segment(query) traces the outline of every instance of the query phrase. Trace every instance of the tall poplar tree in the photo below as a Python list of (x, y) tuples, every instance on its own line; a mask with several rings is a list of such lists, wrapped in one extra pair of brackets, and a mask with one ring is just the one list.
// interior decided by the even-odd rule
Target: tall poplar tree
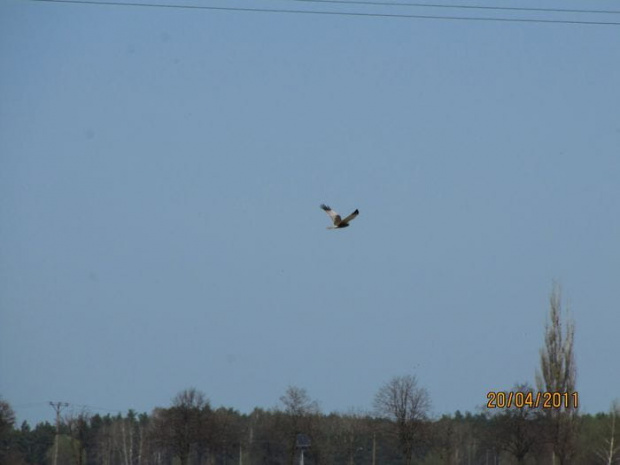
[(552, 463), (556, 464), (556, 458), (560, 465), (567, 465), (576, 454), (578, 422), (578, 405), (573, 402), (575, 398), (573, 395), (576, 391), (576, 365), (574, 351), (575, 322), (569, 317), (564, 325), (562, 318), (562, 299), (560, 287), (556, 284), (552, 290), (549, 301), (550, 305), (549, 320), (545, 327), (545, 344), (540, 353), (540, 370), (536, 375), (537, 389), (544, 393), (559, 393), (565, 401), (559, 407), (543, 408), (544, 421), (547, 441), (552, 447)]

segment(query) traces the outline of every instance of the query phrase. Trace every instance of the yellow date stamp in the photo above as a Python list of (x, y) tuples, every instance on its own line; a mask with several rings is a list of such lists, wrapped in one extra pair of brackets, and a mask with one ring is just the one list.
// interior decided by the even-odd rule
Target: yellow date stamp
[(500, 408), (541, 408), (543, 409), (578, 408), (579, 400), (579, 392), (542, 392), (500, 391), (491, 391), (487, 393), (487, 408), (491, 409)]

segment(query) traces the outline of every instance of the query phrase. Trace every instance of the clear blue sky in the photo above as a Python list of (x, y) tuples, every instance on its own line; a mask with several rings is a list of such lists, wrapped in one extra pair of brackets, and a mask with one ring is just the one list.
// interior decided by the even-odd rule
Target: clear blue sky
[[(10, 0), (0, 2), (0, 394), (15, 407), (19, 421), (52, 420), (54, 411), (45, 403), (51, 400), (121, 411), (167, 406), (178, 391), (193, 386), (205, 392), (214, 406), (224, 405), (244, 411), (275, 406), (289, 384), (305, 388), (324, 410), (370, 409), (375, 391), (393, 376), (413, 373), (430, 392), (434, 414), (477, 409), (486, 402), (486, 393), (535, 378), (553, 281), (562, 284), (564, 301), (575, 319), (578, 388), (584, 412), (605, 411), (620, 394), (620, 217), (620, 27), (346, 17), (58, 4)], [(359, 207), (360, 215), (347, 230), (328, 231), (322, 201), (345, 214)], [(616, 1), (545, 2), (544, 6), (615, 8)], [(294, 3), (256, 1), (251, 6), (294, 8)]]

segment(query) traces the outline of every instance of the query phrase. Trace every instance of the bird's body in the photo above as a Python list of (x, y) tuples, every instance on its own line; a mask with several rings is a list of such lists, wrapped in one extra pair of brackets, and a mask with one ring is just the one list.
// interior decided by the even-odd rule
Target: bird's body
[(348, 216), (346, 218), (342, 219), (340, 215), (325, 204), (321, 204), (321, 208), (329, 215), (333, 222), (333, 226), (327, 227), (327, 229), (340, 229), (345, 228), (349, 226), (349, 222), (353, 220), (359, 214), (359, 210), (357, 209)]

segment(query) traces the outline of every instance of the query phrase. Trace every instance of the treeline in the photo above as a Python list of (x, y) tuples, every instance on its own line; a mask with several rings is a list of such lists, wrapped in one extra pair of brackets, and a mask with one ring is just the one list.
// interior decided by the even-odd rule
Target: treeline
[[(396, 465), (412, 463), (430, 465), (551, 464), (555, 453), (555, 463), (586, 465), (618, 463), (620, 458), (620, 437), (616, 423), (619, 413), (617, 404), (608, 414), (580, 415), (567, 409), (550, 411), (529, 408), (489, 409), (479, 414), (461, 413), (434, 419), (428, 418), (426, 391), (418, 387), (414, 376), (394, 378), (376, 394), (374, 414), (348, 413), (323, 414), (302, 388), (290, 387), (282, 397), (280, 407), (268, 410), (257, 408), (248, 415), (223, 407), (214, 409), (202, 393), (192, 388), (178, 394), (168, 408), (156, 408), (149, 414), (129, 411), (124, 415), (102, 415), (85, 412), (63, 416), (58, 425), (58, 437), (56, 441), (56, 425), (41, 423), (32, 428), (25, 422), (17, 428), (10, 404), (0, 401), (0, 463), (8, 465), (260, 465), (290, 465), (300, 463), (302, 451), (305, 465)], [(557, 439), (566, 442), (560, 446), (571, 452), (563, 457), (557, 454)], [(520, 386), (521, 392), (529, 392), (527, 386)], [(562, 414), (572, 415), (559, 421)], [(561, 430), (562, 437), (555, 436)]]
[[(413, 375), (395, 377), (381, 387), (375, 397), (372, 413), (324, 414), (303, 388), (290, 387), (280, 399), (280, 407), (269, 410), (257, 408), (248, 415), (229, 408), (213, 408), (203, 393), (192, 388), (179, 392), (168, 408), (156, 408), (149, 414), (130, 411), (125, 415), (103, 416), (84, 411), (58, 418), (57, 424), (41, 423), (33, 429), (26, 423), (16, 427), (14, 413), (9, 404), (0, 400), (0, 465), (295, 465), (478, 465), (520, 464), (533, 465), (620, 465), (620, 404), (614, 403), (608, 414), (584, 415), (578, 411), (574, 341), (575, 325), (571, 319), (563, 325), (560, 289), (556, 285), (549, 298), (550, 310), (536, 378), (537, 391), (526, 384), (516, 385), (507, 394), (490, 399), (493, 407), (476, 414), (460, 413), (435, 419), (430, 416), (430, 396)], [(544, 403), (546, 393), (555, 393), (550, 404)], [(61, 411), (62, 402), (54, 407)], [(533, 401), (542, 397), (544, 402)]]

